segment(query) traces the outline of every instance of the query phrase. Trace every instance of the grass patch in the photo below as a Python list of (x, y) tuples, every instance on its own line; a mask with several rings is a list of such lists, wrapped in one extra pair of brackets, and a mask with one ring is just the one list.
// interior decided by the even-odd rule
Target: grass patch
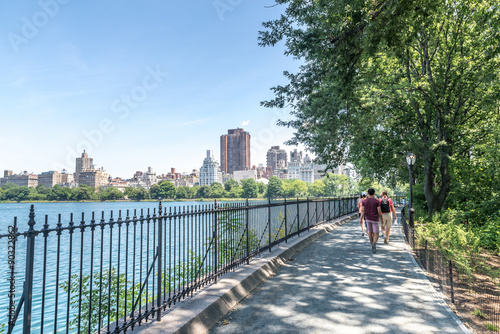
[(497, 326), (491, 323), (487, 323), (486, 326), (487, 329), (491, 331), (497, 331), (500, 329)]
[(473, 309), (475, 310), (471, 312), (472, 314), (473, 315), (481, 318), (484, 319), (487, 317), (485, 313), (479, 309)]

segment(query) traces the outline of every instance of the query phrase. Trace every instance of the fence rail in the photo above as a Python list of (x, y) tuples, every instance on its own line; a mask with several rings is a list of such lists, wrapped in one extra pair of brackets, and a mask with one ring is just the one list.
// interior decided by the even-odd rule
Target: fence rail
[[(458, 264), (444, 255), (426, 239), (419, 235), (416, 229), (412, 228), (408, 222), (408, 206), (402, 210), (401, 224), (405, 239), (414, 252), (414, 256), (432, 282), (438, 285), (445, 298), (457, 315), (477, 333), (483, 333), (500, 332), (500, 285), (497, 277), (492, 277), (491, 273), (480, 270), (473, 272), (467, 272)], [(482, 260), (478, 258), (474, 260), (478, 262)]]
[(8, 323), (8, 333), (31, 333), (84, 332), (121, 333), (155, 317), (159, 320), (162, 312), (206, 285), (217, 281), (220, 276), (248, 262), (260, 252), (271, 251), (272, 247), (304, 232), (316, 225), (357, 211), (357, 198), (304, 199), (260, 202), (252, 205), (246, 202), (199, 205), (170, 208), (167, 213), (160, 202), (157, 209), (110, 212), (106, 220), (104, 211), (87, 217), (82, 212), (80, 220), (71, 213), (69, 222), (64, 223), (59, 213), (57, 223), (50, 225), (46, 215), (42, 229), (36, 229), (35, 210), (32, 204), (29, 216), (28, 229), (20, 232), (16, 217), (8, 233), (0, 236), (0, 241), (8, 244), (7, 266), (9, 287), (4, 298), (8, 298), (8, 307), (5, 314), (0, 314), (0, 323)]

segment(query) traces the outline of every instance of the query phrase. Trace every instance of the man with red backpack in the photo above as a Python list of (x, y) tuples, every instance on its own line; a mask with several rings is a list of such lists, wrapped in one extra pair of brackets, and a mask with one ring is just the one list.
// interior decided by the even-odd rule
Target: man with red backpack
[(380, 207), (382, 214), (382, 221), (381, 228), (385, 236), (384, 239), (384, 243), (387, 244), (389, 243), (390, 231), (392, 224), (392, 213), (394, 216), (394, 220), (396, 220), (397, 216), (395, 208), (392, 200), (388, 196), (388, 192), (384, 190), (381, 195), (380, 202)]

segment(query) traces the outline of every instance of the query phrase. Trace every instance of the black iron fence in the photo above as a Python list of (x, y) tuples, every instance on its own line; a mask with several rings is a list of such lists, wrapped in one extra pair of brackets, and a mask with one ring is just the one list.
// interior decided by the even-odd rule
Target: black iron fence
[(2, 299), (9, 301), (6, 314), (0, 314), (0, 323), (6, 325), (7, 332), (40, 333), (76, 332), (91, 333), (99, 331), (107, 333), (122, 333), (154, 317), (160, 320), (161, 312), (172, 306), (206, 285), (215, 282), (223, 274), (249, 261), (258, 254), (319, 224), (357, 211), (357, 201), (355, 197), (330, 199), (304, 199), (258, 202), (217, 203), (170, 208), (167, 213), (159, 202), (158, 209), (111, 212), (106, 217), (104, 212), (87, 217), (82, 213), (78, 220), (72, 213), (68, 223), (63, 221), (60, 213), (54, 223), (45, 215), (43, 227), (37, 230), (34, 206), (30, 210), (27, 230), (20, 233), (16, 217), (8, 233), (0, 236), (0, 242), (8, 244), (8, 286)]
[(471, 254), (471, 263), (478, 264), (473, 271), (467, 269), (461, 264), (454, 261), (445, 255), (430, 241), (418, 234), (417, 230), (411, 227), (408, 221), (408, 206), (402, 209), (401, 225), (406, 241), (410, 246), (418, 263), (426, 272), (431, 281), (438, 285), (445, 299), (459, 317), (471, 328), (477, 333), (500, 332), (500, 282), (497, 273), (493, 270), (488, 269), (488, 265), (484, 266), (479, 264), (487, 264), (488, 260), (487, 255)]

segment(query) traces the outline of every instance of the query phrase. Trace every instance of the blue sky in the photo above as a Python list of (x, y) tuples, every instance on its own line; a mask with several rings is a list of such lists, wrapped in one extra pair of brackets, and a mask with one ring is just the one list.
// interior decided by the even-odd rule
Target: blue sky
[(86, 148), (97, 167), (104, 167), (112, 176), (131, 177), (134, 172), (151, 166), (158, 173), (168, 173), (172, 166), (184, 173), (201, 166), (206, 150), (211, 149), (219, 161), (219, 137), (231, 128), (242, 127), (252, 135), (252, 164), (265, 163), (265, 155), (270, 146), (281, 145), (292, 136), (293, 131), (275, 126), (277, 118), (289, 119), (288, 111), (267, 109), (260, 106), (260, 101), (272, 98), (271, 86), (287, 83), (282, 74), (283, 70), (296, 71), (300, 63), (283, 55), (283, 44), (272, 48), (262, 48), (257, 45), (258, 32), (263, 21), (279, 17), (283, 7), (265, 8), (274, 4), (272, 0), (208, 0), (174, 1), (146, 0), (137, 1), (113, 0), (102, 1), (52, 0), (30, 1), (3, 0), (0, 5), (0, 161), (0, 170), (40, 172), (65, 168), (73, 173), (75, 158)]

